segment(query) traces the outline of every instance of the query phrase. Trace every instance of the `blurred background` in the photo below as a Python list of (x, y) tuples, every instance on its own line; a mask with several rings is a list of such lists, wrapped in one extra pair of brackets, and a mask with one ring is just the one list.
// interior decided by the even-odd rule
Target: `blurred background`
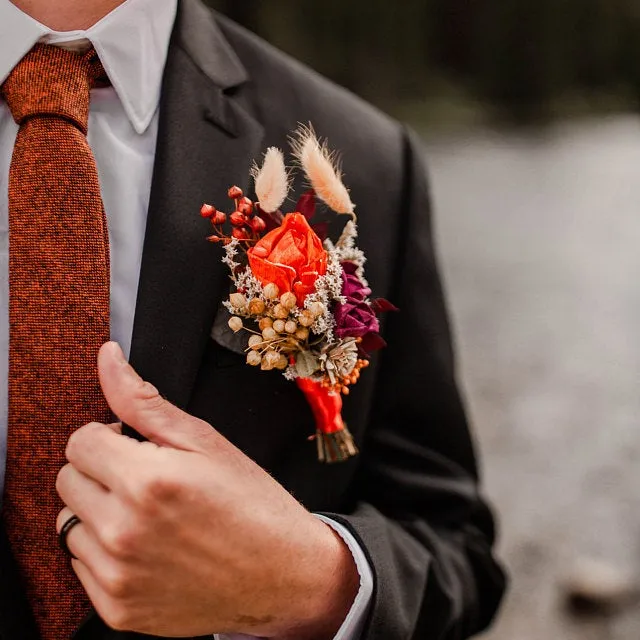
[(460, 354), (460, 373), (484, 459), (486, 489), (500, 511), (502, 532), (500, 550), (512, 573), (512, 590), (489, 640), (637, 640), (640, 636), (640, 607), (637, 600), (640, 571), (640, 433), (637, 428), (640, 405), (640, 76), (640, 4), (635, 0), (410, 0), (400, 2), (352, 0), (220, 0), (211, 4), (313, 67), (415, 127), (423, 136), (432, 180), (439, 248)]

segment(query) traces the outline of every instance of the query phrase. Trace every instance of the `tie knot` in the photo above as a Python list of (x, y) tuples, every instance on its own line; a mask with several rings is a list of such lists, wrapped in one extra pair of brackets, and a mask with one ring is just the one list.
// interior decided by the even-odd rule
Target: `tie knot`
[(104, 76), (104, 70), (93, 47), (86, 54), (79, 54), (56, 46), (37, 44), (12, 71), (0, 90), (16, 122), (21, 125), (29, 118), (40, 116), (58, 117), (70, 121), (86, 135), (88, 124), (90, 97), (90, 91)]

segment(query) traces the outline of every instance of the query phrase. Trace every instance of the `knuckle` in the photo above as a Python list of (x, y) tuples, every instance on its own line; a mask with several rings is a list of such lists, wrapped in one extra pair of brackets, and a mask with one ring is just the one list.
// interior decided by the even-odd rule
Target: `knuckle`
[(55, 482), (56, 491), (60, 494), (64, 493), (66, 487), (69, 479), (69, 475), (71, 471), (71, 467), (67, 464), (61, 468), (56, 477), (56, 484)]
[(81, 439), (80, 430), (73, 432), (69, 439), (68, 439), (65, 451), (65, 456), (67, 460), (72, 461), (77, 459), (78, 455), (81, 450)]
[[(100, 582), (104, 591), (109, 597), (113, 604), (122, 604), (131, 593), (131, 583), (126, 569), (117, 564), (112, 564), (107, 568), (103, 568)], [(124, 610), (124, 607), (114, 607), (112, 609), (120, 609)]]
[(146, 381), (141, 381), (138, 391), (138, 397), (145, 402), (146, 406), (152, 409), (159, 409), (165, 402), (164, 398), (159, 393), (158, 389), (150, 383)]
[(133, 527), (118, 525), (104, 526), (101, 536), (101, 542), (112, 557), (119, 558), (127, 558), (135, 554), (138, 535)]
[(101, 606), (98, 612), (100, 616), (108, 626), (114, 630), (123, 632), (131, 630), (133, 626), (133, 619), (129, 610), (124, 604), (118, 601), (111, 600)]
[(167, 470), (158, 469), (153, 472), (148, 474), (138, 485), (138, 502), (141, 507), (146, 510), (153, 510), (159, 505), (173, 502), (179, 500), (182, 492), (182, 484), (180, 479), (175, 477)]
[(212, 425), (201, 419), (189, 415), (189, 420), (193, 427), (191, 430), (191, 435), (194, 441), (207, 449), (214, 447), (218, 448), (222, 446), (227, 442)]
[(87, 441), (96, 431), (103, 426), (98, 423), (94, 422), (83, 426), (72, 433), (67, 442), (65, 453), (67, 459), (71, 462), (78, 457), (87, 445)]

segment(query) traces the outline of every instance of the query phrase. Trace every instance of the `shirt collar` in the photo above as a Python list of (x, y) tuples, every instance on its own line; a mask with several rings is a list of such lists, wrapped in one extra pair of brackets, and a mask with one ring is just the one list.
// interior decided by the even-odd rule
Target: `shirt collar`
[(177, 12), (178, 0), (127, 0), (88, 30), (61, 33), (52, 31), (20, 10), (8, 0), (0, 0), (0, 84), (5, 80), (11, 71), (38, 41), (54, 44), (70, 44), (85, 40), (93, 44), (134, 129), (140, 134), (147, 129), (159, 104), (162, 81), (171, 35)]

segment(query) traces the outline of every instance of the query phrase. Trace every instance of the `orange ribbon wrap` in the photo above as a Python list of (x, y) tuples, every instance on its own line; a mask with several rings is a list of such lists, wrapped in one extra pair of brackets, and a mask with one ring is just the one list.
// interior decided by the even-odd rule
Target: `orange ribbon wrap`
[(319, 382), (306, 378), (296, 378), (297, 385), (304, 394), (313, 412), (316, 423), (316, 438), (319, 461), (331, 463), (345, 460), (358, 454), (358, 450), (349, 431), (342, 418), (342, 396), (336, 391), (326, 388)]
[(303, 392), (311, 408), (315, 418), (317, 430), (324, 434), (333, 434), (345, 430), (345, 426), (341, 415), (343, 403), (341, 395), (334, 391), (325, 387), (320, 383), (308, 378), (296, 378), (296, 382), (298, 386)]

